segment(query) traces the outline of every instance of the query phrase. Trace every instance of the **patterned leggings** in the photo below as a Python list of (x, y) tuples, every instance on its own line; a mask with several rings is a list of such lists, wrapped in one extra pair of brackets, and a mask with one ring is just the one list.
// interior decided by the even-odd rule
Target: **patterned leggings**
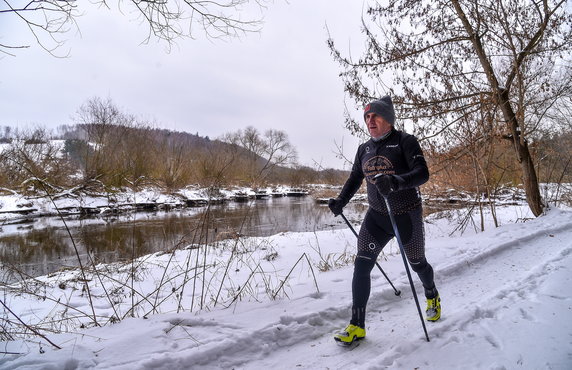
[[(370, 275), (378, 256), (387, 243), (395, 236), (390, 218), (370, 208), (366, 214), (358, 238), (358, 252), (355, 260), (352, 284), (352, 295), (353, 299), (351, 324), (365, 327), (365, 309), (370, 294), (371, 284)], [(434, 281), (433, 269), (426, 259), (425, 254), (424, 230), (421, 206), (401, 215), (395, 215), (396, 221), (406, 255), (411, 267), (418, 275), (425, 289), (426, 296), (433, 297), (436, 291)]]

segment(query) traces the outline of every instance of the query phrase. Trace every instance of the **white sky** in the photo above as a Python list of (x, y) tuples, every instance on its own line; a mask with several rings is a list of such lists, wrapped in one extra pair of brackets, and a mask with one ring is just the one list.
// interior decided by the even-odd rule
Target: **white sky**
[[(50, 128), (73, 123), (72, 116), (84, 102), (93, 97), (110, 98), (124, 111), (154, 122), (157, 127), (189, 132), (212, 138), (251, 125), (262, 131), (271, 128), (287, 131), (291, 142), (298, 150), (300, 163), (314, 167), (316, 162), (325, 167), (344, 168), (344, 161), (335, 157), (336, 143), (343, 143), (345, 155), (352, 159), (359, 142), (343, 126), (344, 103), (353, 109), (354, 103), (344, 95), (342, 83), (338, 76), (341, 68), (333, 61), (326, 44), (327, 36), (326, 23), (338, 47), (357, 56), (363, 43), (360, 29), (363, 1), (325, 0), (278, 0), (264, 12), (265, 23), (261, 32), (226, 41), (209, 41), (199, 32), (196, 40), (182, 39), (168, 54), (165, 42), (140, 45), (148, 29), (128, 14), (122, 16), (116, 9), (97, 9), (85, 2), (79, 5), (85, 14), (76, 20), (82, 33), (71, 32), (66, 35), (67, 42), (61, 52), (70, 49), (70, 57), (61, 59), (55, 58), (36, 46), (16, 52), (16, 57), (0, 55), (0, 124), (15, 127), (38, 125)], [(0, 17), (0, 43), (12, 45), (23, 30), (12, 23), (6, 14)]]

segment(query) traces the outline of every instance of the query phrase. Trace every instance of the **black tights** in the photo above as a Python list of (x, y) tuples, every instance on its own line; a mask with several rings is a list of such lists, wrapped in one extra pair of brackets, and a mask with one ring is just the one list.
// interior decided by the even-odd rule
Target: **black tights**
[[(350, 323), (365, 328), (365, 311), (371, 288), (371, 272), (375, 265), (378, 255), (389, 241), (394, 237), (394, 233), (389, 216), (381, 214), (370, 209), (366, 215), (358, 239), (358, 252), (354, 264), (354, 270), (352, 282), (352, 318)], [(432, 267), (425, 258), (424, 232), (421, 206), (409, 212), (395, 217), (407, 258), (412, 270), (417, 273), (425, 289), (426, 298), (434, 298), (437, 293), (434, 282), (434, 273)]]

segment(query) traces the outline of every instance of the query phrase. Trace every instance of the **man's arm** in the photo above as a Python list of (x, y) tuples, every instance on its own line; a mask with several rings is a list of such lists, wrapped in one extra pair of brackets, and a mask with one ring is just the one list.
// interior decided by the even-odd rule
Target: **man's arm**
[(403, 138), (402, 147), (405, 159), (410, 170), (405, 173), (397, 175), (399, 183), (399, 189), (412, 188), (417, 187), (427, 182), (429, 178), (429, 172), (427, 164), (420, 146), (415, 136), (409, 135)]

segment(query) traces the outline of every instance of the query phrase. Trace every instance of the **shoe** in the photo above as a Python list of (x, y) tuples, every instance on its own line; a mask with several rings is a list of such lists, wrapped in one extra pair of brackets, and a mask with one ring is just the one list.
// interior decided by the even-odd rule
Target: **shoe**
[(438, 294), (433, 298), (427, 298), (426, 319), (426, 320), (431, 321), (436, 321), (440, 319), (441, 313), (441, 307), (439, 294)]
[(350, 344), (355, 341), (360, 340), (365, 338), (366, 333), (365, 329), (355, 325), (349, 324), (346, 328), (339, 333), (334, 336), (335, 340), (344, 344)]

